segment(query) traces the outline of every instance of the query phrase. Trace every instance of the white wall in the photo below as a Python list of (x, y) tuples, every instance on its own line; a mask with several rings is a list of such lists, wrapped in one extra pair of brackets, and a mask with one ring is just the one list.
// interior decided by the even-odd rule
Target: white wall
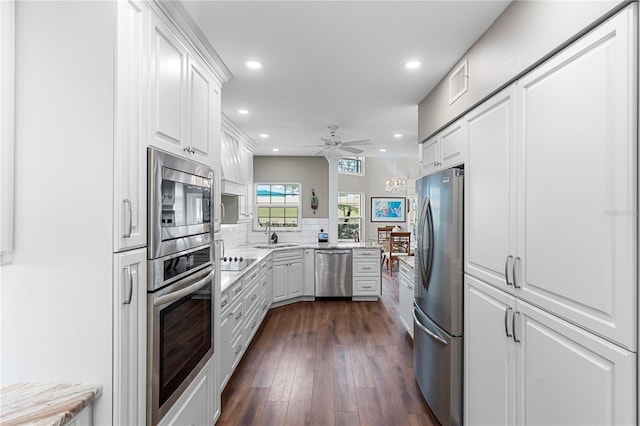
[(103, 386), (104, 392), (95, 405), (94, 418), (97, 424), (111, 424), (112, 336), (112, 277), (113, 121), (115, 21), (115, 2), (20, 2), (16, 4), (15, 246), (13, 264), (0, 268), (1, 325), (0, 378), (2, 385), (18, 381), (95, 383)]
[(448, 75), (419, 103), (418, 141), (423, 141), (445, 125), (535, 65), (546, 56), (563, 45), (625, 2), (619, 0), (603, 1), (514, 1), (492, 25), (460, 59), (468, 58), (468, 91), (450, 106), (448, 95)]

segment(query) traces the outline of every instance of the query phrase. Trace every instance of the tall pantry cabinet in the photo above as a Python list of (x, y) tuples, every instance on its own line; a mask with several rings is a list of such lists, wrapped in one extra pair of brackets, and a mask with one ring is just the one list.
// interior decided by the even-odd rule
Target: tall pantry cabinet
[(631, 5), (469, 113), (466, 178), (465, 293), (465, 423), (470, 424), (631, 424), (637, 421), (637, 336), (638, 318), (637, 235), (637, 60), (636, 5)]
[[(201, 39), (182, 9), (176, 4), (129, 0), (117, 3), (116, 84), (116, 103), (114, 163), (114, 222), (113, 385), (113, 424), (146, 424), (147, 365), (147, 249), (147, 146), (153, 146), (214, 168), (217, 188), (219, 188), (219, 163), (221, 120), (221, 86), (231, 75), (206, 41)], [(219, 394), (216, 389), (216, 354), (212, 358), (163, 419), (161, 423), (213, 423), (219, 410)], [(217, 280), (215, 300), (219, 300), (219, 276)], [(213, 315), (217, 322), (217, 310)]]

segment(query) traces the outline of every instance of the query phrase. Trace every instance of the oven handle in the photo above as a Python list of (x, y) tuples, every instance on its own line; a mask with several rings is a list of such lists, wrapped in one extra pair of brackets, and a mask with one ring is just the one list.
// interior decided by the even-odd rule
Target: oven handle
[(165, 295), (161, 296), (157, 298), (153, 301), (154, 306), (161, 306), (166, 304), (171, 303), (185, 296), (197, 291), (206, 285), (209, 281), (213, 279), (214, 271), (211, 271), (206, 277), (187, 287)]

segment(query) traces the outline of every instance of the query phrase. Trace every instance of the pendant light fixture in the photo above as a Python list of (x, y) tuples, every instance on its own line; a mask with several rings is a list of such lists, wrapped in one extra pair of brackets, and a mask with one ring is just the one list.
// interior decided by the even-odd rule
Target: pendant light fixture
[(400, 179), (397, 175), (396, 161), (396, 157), (394, 157), (394, 175), (390, 178), (386, 180), (385, 185), (385, 191), (395, 193), (402, 192), (406, 191), (407, 187), (406, 179)]

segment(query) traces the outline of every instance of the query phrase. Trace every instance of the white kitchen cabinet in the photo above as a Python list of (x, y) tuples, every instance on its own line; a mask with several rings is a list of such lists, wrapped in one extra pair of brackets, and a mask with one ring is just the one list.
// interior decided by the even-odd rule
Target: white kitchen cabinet
[(636, 366), (636, 354), (625, 350), (597, 336), (467, 275), (465, 279), (465, 424), (520, 424), (524, 425), (553, 424), (605, 424), (618, 425), (635, 424), (637, 393), (635, 384)]
[(116, 114), (114, 146), (114, 230), (113, 252), (146, 246), (147, 216), (147, 172), (146, 138), (147, 58), (147, 30), (149, 11), (140, 1), (130, 0), (117, 3), (118, 24), (117, 28), (116, 89), (115, 99), (116, 105)]
[(303, 292), (304, 277), (303, 270), (303, 251), (299, 249), (294, 250), (278, 251), (273, 253), (273, 302), (278, 302), (302, 296)]
[(159, 425), (209, 425), (214, 424), (214, 414), (215, 408), (213, 405), (215, 398), (216, 387), (215, 372), (215, 354), (200, 372), (189, 386), (159, 423)]
[(423, 151), (422, 158), (422, 175), (424, 176), (461, 164), (465, 163), (465, 155), (467, 132), (466, 121), (461, 119), (446, 128), (430, 139), (424, 142), (422, 147)]
[(637, 136), (634, 124), (637, 117), (635, 83), (636, 42), (631, 28), (633, 9), (627, 8), (519, 80), (514, 86), (500, 93), (467, 115), (469, 125), (468, 160), (465, 171), (466, 223), (466, 272), (633, 351), (637, 350), (637, 214)]
[(220, 85), (210, 71), (191, 55), (188, 59), (188, 90), (187, 94), (188, 106), (187, 110), (188, 124), (187, 140), (190, 147), (193, 159), (199, 162), (210, 165), (212, 157), (220, 154), (215, 152), (213, 139), (218, 133), (214, 130), (212, 117), (221, 113), (217, 106), (220, 95)]
[(628, 7), (518, 81), (517, 142), (517, 212), (518, 234), (513, 271), (519, 297), (584, 327), (631, 350), (637, 348), (637, 167), (637, 131), (635, 127), (637, 116), (637, 41), (632, 24), (635, 18), (634, 8)]
[(147, 278), (146, 274), (147, 256), (146, 247), (114, 255), (113, 324), (113, 424), (146, 424), (146, 389), (147, 329)]
[(400, 319), (402, 325), (413, 339), (413, 317), (414, 295), (414, 268), (409, 266), (401, 260), (400, 265), (399, 292), (399, 299), (398, 308)]
[(231, 375), (231, 325), (229, 313), (230, 312), (229, 293), (228, 289), (221, 293), (220, 310), (220, 318), (219, 347), (216, 351), (218, 355), (218, 389), (221, 394)]
[(476, 108), (464, 118), (468, 121), (467, 163), (465, 167), (465, 207), (467, 211), (465, 218), (465, 272), (503, 289), (509, 292), (505, 276), (506, 261), (512, 260), (516, 245), (515, 158), (515, 88), (511, 86)]
[(355, 248), (352, 252), (353, 294), (352, 300), (377, 300), (381, 292), (380, 248)]
[(464, 400), (463, 404), (465, 424), (472, 425), (483, 425), (508, 426), (516, 424), (516, 345), (513, 341), (512, 321), (516, 298), (466, 275), (465, 279), (464, 320)]
[(178, 38), (160, 19), (154, 16), (152, 20), (152, 25), (150, 45), (150, 112), (150, 144), (178, 155), (186, 155), (188, 148), (186, 131), (187, 111), (187, 52)]
[(315, 249), (304, 249), (304, 296), (315, 296)]

